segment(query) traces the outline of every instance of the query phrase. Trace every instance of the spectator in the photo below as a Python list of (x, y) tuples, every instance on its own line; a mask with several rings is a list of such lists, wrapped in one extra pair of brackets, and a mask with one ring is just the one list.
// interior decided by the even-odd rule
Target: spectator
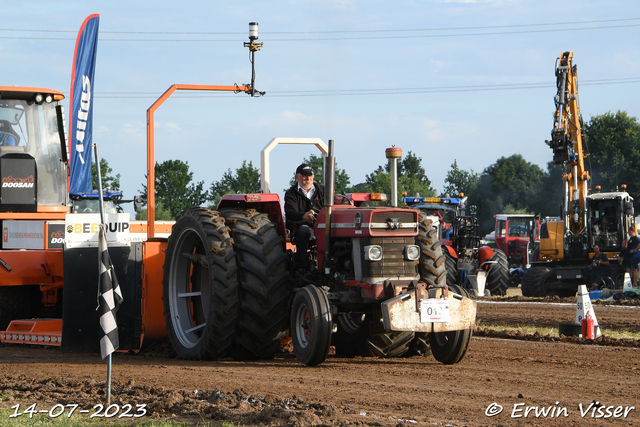
[(629, 238), (627, 247), (629, 255), (627, 267), (626, 271), (630, 274), (632, 287), (636, 287), (637, 282), (638, 278), (638, 264), (640, 260), (640, 238), (636, 234), (636, 230), (635, 225), (629, 228)]

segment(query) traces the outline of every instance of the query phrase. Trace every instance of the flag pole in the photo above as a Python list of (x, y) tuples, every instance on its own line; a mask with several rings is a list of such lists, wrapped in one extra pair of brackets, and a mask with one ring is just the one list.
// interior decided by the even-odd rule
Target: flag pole
[[(99, 196), (99, 200), (101, 227), (105, 226), (105, 216), (103, 198), (103, 194), (101, 176), (100, 164), (97, 144), (93, 143), (95, 158)], [(107, 405), (110, 405), (111, 391), (111, 384), (112, 362), (112, 353), (108, 354), (107, 369), (107, 390), (106, 394), (107, 400)], [(99, 252), (99, 256), (101, 255)]]

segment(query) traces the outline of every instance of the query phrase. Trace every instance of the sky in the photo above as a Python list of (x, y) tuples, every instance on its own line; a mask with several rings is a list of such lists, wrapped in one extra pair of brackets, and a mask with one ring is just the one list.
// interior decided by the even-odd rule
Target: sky
[[(66, 94), (63, 106), (68, 111), (73, 56), (78, 30), (87, 16), (100, 13), (99, 39), (94, 86), (94, 141), (116, 175), (121, 174), (121, 189), (127, 199), (139, 194), (146, 183), (146, 111), (172, 84), (229, 85), (250, 83), (251, 69), (247, 47), (249, 22), (259, 22), (259, 41), (265, 44), (255, 57), (256, 89), (267, 93), (261, 98), (244, 94), (176, 91), (155, 113), (155, 159), (187, 161), (195, 182), (204, 181), (206, 188), (228, 170), (235, 171), (246, 160), (259, 168), (261, 150), (275, 137), (334, 139), (337, 167), (346, 171), (355, 185), (385, 162), (385, 149), (395, 146), (419, 156), (435, 191), (442, 192), (450, 165), (480, 173), (500, 158), (518, 154), (544, 169), (553, 156), (546, 143), (553, 125), (556, 59), (565, 51), (572, 51), (578, 70), (580, 105), (585, 122), (597, 115), (622, 110), (634, 117), (640, 117), (640, 45), (640, 2), (629, 0), (432, 0), (410, 1), (352, 0), (188, 1), (110, 1), (25, 0), (4, 5), (0, 36), (1, 85), (53, 88)], [(299, 163), (311, 154), (320, 154), (314, 147), (284, 145), (271, 151), (271, 189), (282, 196)]]

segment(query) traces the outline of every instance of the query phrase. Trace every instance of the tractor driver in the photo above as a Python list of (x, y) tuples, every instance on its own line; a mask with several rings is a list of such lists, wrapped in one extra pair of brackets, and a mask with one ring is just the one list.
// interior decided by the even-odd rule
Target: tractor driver
[(295, 238), (296, 250), (294, 257), (294, 269), (309, 269), (308, 251), (310, 240), (313, 235), (313, 227), (317, 214), (324, 205), (324, 187), (313, 180), (314, 174), (310, 165), (303, 163), (296, 170), (295, 178), (297, 182), (289, 189), (285, 192), (285, 205), (284, 207), (287, 227), (290, 231), (293, 238)]

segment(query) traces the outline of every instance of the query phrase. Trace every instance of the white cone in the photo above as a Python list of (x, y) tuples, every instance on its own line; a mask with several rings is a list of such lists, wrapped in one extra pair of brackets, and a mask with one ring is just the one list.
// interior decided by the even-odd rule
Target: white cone
[(595, 336), (596, 338), (602, 335), (598, 323), (591, 301), (586, 285), (580, 285), (578, 289), (577, 298), (577, 306), (575, 324), (580, 325), (582, 324), (582, 319), (589, 317), (593, 319), (594, 325)]
[(631, 282), (630, 275), (629, 273), (625, 273), (624, 279), (623, 292), (628, 291), (626, 290), (631, 289), (633, 288)]

